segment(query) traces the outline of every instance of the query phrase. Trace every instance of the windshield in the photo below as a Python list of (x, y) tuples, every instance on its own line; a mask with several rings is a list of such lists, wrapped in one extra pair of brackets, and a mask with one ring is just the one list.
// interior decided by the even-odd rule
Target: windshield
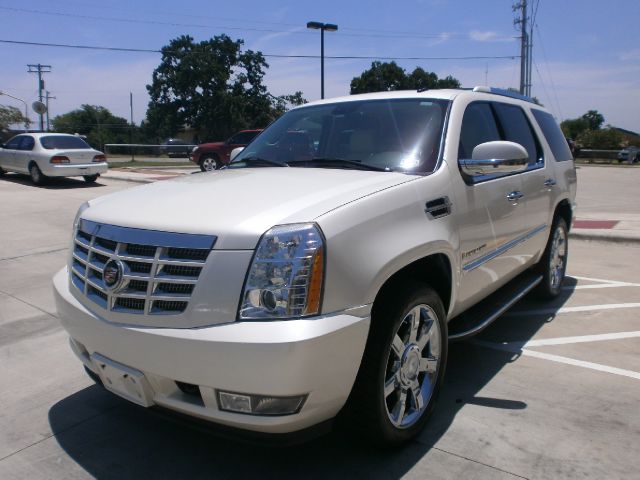
[(437, 163), (445, 116), (449, 101), (436, 99), (415, 98), (409, 99), (364, 100), (304, 107), (290, 111), (277, 120), (236, 157), (229, 167), (233, 168), (251, 166), (276, 166), (280, 164), (293, 167), (351, 168), (360, 163), (364, 169), (373, 170), (432, 172)]
[(58, 135), (52, 135), (50, 136), (44, 136), (40, 138), (40, 142), (43, 148), (48, 149), (89, 149), (91, 148), (82, 138), (74, 136)]

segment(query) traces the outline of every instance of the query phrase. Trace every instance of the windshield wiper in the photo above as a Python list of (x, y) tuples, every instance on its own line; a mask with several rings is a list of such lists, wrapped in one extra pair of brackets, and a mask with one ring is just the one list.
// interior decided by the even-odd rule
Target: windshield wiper
[(297, 160), (290, 162), (290, 166), (298, 166), (295, 164), (300, 164), (303, 166), (324, 167), (331, 168), (337, 168), (341, 167), (345, 168), (365, 170), (376, 171), (389, 171), (388, 168), (371, 165), (355, 160), (350, 160), (338, 158), (330, 158), (317, 157), (307, 160)]
[(235, 164), (244, 162), (248, 165), (249, 164), (253, 164), (263, 166), (267, 166), (286, 167), (290, 166), (286, 163), (277, 161), (256, 156), (251, 156), (243, 158), (235, 160), (228, 165), (232, 166)]

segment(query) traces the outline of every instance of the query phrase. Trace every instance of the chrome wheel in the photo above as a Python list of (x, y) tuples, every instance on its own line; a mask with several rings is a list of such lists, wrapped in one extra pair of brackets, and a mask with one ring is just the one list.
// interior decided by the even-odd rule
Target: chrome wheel
[(393, 337), (388, 356), (384, 384), (384, 401), (389, 419), (394, 426), (402, 429), (410, 427), (417, 422), (425, 411), (435, 388), (441, 357), (441, 334), (438, 320), (434, 311), (429, 305), (421, 304), (412, 308), (403, 319)]
[(217, 165), (215, 159), (211, 157), (206, 157), (202, 159), (201, 163), (201, 167), (202, 171), (211, 171), (215, 170)]
[(554, 232), (551, 246), (549, 267), (550, 271), (549, 280), (551, 288), (555, 290), (559, 288), (564, 278), (566, 265), (567, 249), (567, 243), (566, 230), (559, 226)]

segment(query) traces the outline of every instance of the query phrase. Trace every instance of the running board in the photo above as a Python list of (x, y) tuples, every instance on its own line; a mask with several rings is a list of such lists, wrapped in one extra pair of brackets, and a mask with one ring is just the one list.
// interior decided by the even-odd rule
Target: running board
[(534, 274), (529, 271), (517, 277), (478, 304), (450, 321), (448, 326), (449, 332), (449, 340), (454, 341), (458, 341), (466, 339), (479, 333), (486, 328), (534, 288), (542, 281), (542, 276), (538, 274)]

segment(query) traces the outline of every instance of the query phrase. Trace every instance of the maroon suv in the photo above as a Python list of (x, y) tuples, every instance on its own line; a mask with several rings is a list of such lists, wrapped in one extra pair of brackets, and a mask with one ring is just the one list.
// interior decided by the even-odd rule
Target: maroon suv
[(243, 130), (238, 132), (224, 142), (205, 143), (199, 145), (192, 151), (190, 160), (200, 166), (202, 171), (210, 171), (221, 167), (229, 163), (232, 150), (238, 147), (244, 147), (254, 139), (263, 129), (256, 129), (254, 130)]

